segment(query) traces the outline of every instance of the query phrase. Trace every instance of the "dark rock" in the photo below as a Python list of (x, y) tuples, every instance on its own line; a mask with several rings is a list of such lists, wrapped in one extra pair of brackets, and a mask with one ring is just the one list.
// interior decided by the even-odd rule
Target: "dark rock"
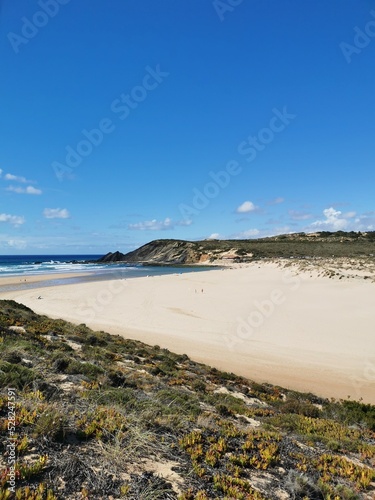
[(39, 390), (44, 396), (47, 400), (55, 400), (60, 398), (60, 397), (63, 393), (63, 391), (56, 386), (48, 383), (42, 380), (38, 380), (34, 382), (34, 390)]
[(64, 372), (67, 368), (69, 365), (69, 360), (62, 358), (58, 359), (53, 363), (53, 369), (57, 372)]
[(116, 387), (120, 387), (124, 386), (126, 380), (125, 376), (122, 373), (118, 372), (112, 371), (108, 373), (108, 378), (110, 382), (111, 386)]
[(123, 261), (125, 256), (125, 255), (118, 251), (114, 252), (115, 253), (110, 252), (104, 256), (97, 260), (99, 261), (96, 262), (101, 263), (116, 262)]
[(22, 359), (22, 356), (16, 351), (9, 351), (11, 352), (6, 352), (2, 357), (3, 360), (10, 363), (15, 364), (21, 363)]

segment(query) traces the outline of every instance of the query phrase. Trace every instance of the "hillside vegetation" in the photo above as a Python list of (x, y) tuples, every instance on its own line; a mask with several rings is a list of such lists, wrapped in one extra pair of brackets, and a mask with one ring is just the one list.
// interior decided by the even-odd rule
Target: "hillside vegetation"
[[(330, 401), (268, 385), (263, 385), (193, 362), (185, 355), (178, 355), (161, 348), (91, 330), (84, 325), (76, 326), (61, 320), (52, 320), (12, 301), (0, 301), (0, 401), (1, 423), (0, 499), (125, 499), (142, 500), (155, 499), (194, 500), (217, 499), (373, 499), (375, 492), (375, 407), (352, 401)], [(9, 443), (14, 445), (17, 454), (14, 467), (16, 494), (10, 491), (11, 454)], [(15, 434), (11, 440), (8, 429), (15, 412)]]
[(346, 257), (374, 258), (375, 252), (375, 232), (360, 233), (340, 231), (336, 232), (300, 233), (276, 236), (267, 238), (247, 240), (207, 240), (191, 242), (190, 241), (166, 239), (153, 241), (125, 255), (120, 252), (109, 253), (101, 258), (98, 262), (122, 262), (152, 264), (192, 264), (212, 262), (214, 263), (223, 259), (241, 262), (262, 258), (282, 257), (309, 258)]

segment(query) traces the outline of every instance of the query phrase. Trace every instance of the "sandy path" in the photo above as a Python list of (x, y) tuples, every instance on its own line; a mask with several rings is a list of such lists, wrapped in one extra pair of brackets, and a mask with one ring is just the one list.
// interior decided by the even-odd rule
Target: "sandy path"
[(36, 312), (78, 323), (84, 323), (93, 328), (159, 345), (179, 353), (186, 353), (193, 359), (239, 374), (260, 382), (264, 381), (298, 390), (309, 391), (328, 397), (345, 398), (349, 395), (353, 398), (375, 403), (375, 285), (364, 281), (346, 282), (304, 274), (297, 275), (271, 264), (253, 264), (245, 268), (220, 270), (167, 276), (75, 284), (14, 292), (0, 293), (0, 298), (12, 298), (30, 307)]

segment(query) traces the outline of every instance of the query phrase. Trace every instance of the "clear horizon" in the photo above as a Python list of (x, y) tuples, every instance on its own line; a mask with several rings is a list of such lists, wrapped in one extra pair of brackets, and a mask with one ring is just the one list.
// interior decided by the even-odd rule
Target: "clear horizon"
[(125, 253), (155, 239), (257, 238), (292, 232), (375, 230), (375, 212), (373, 190), (375, 154), (373, 136), (374, 99), (375, 9), (373, 2), (310, 1), (303, 4), (297, 1), (186, 0), (177, 4), (171, 0), (158, 4), (149, 0), (113, 0), (110, 5), (102, 0), (19, 0), (3, 0), (0, 9), (0, 56), (2, 61), (0, 134), (3, 140), (0, 149), (0, 255), (104, 254), (115, 249)]

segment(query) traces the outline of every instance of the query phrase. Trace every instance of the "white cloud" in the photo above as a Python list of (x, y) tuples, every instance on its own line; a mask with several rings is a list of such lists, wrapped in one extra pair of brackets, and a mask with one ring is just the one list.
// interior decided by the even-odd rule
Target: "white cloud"
[(331, 231), (343, 230), (347, 228), (348, 222), (344, 217), (341, 217), (343, 212), (333, 209), (335, 208), (331, 207), (323, 210), (323, 214), (326, 218), (323, 220), (318, 220), (312, 223), (311, 226), (316, 228), (320, 228)]
[(284, 202), (286, 200), (282, 197), (277, 197), (275, 198), (268, 203), (271, 205), (280, 204)]
[(68, 210), (64, 208), (64, 209), (57, 208), (53, 209), (51, 208), (45, 208), (43, 212), (44, 217), (48, 219), (65, 219), (70, 218), (70, 214)]
[(27, 242), (23, 240), (17, 240), (11, 239), (6, 242), (6, 243), (9, 247), (17, 249), (25, 249), (27, 246)]
[(238, 233), (232, 236), (235, 239), (246, 239), (253, 238), (259, 235), (260, 233), (260, 231), (259, 230), (254, 228), (254, 229), (245, 230), (245, 231)]
[(18, 182), (23, 183), (29, 183), (32, 181), (28, 181), (25, 177), (21, 176), (14, 175), (9, 173), (6, 173), (4, 177), (5, 180)]
[(236, 212), (239, 213), (248, 213), (256, 210), (258, 208), (250, 201), (244, 201), (238, 208), (237, 206)]
[(289, 212), (288, 212), (292, 220), (306, 220), (312, 218), (312, 214), (307, 213), (293, 210), (289, 210)]
[(336, 231), (340, 230), (351, 231), (359, 231), (363, 232), (370, 231), (374, 231), (375, 227), (375, 212), (367, 212), (362, 214), (358, 214), (353, 211), (342, 214), (341, 212), (336, 210), (332, 207), (324, 210), (323, 213), (325, 217), (325, 220), (319, 220), (310, 225), (306, 230), (321, 230)]
[(42, 190), (38, 189), (39, 188), (35, 188), (32, 186), (27, 186), (26, 190), (26, 194), (38, 195), (42, 194)]
[(42, 190), (35, 188), (32, 186), (27, 186), (26, 188), (11, 186), (5, 189), (8, 191), (14, 192), (19, 194), (23, 194), (38, 195), (42, 194)]
[[(366, 232), (367, 231), (374, 231), (375, 229), (375, 212), (366, 212), (366, 213), (358, 215), (354, 220), (354, 228), (353, 230)], [(350, 223), (353, 224), (353, 222)]]
[(192, 225), (193, 221), (189, 219), (184, 219), (186, 220), (181, 220), (176, 222), (175, 225), (180, 226), (188, 226)]
[(138, 223), (130, 224), (128, 225), (129, 229), (136, 230), (164, 230), (171, 229), (173, 228), (172, 224), (172, 220), (169, 218), (165, 218), (164, 221), (159, 221), (155, 219), (148, 221), (143, 221)]
[(207, 239), (211, 240), (212, 239), (218, 239), (220, 238), (220, 234), (218, 233), (212, 233)]
[(0, 222), (6, 222), (15, 225), (15, 226), (23, 224), (25, 221), (25, 220), (23, 216), (11, 215), (10, 214), (0, 213)]
[(128, 225), (128, 229), (133, 230), (142, 230), (140, 231), (149, 230), (171, 230), (175, 228), (175, 226), (188, 226), (192, 224), (192, 220), (186, 220), (178, 221), (174, 222), (172, 219), (167, 217), (163, 221), (159, 221), (156, 219), (145, 221), (140, 222)]
[(0, 169), (0, 178), (2, 175), (3, 171), (4, 170)]
[(286, 225), (284, 226), (280, 226), (275, 228), (272, 235), (270, 236), (284, 234), (289, 234), (292, 232), (290, 227)]

